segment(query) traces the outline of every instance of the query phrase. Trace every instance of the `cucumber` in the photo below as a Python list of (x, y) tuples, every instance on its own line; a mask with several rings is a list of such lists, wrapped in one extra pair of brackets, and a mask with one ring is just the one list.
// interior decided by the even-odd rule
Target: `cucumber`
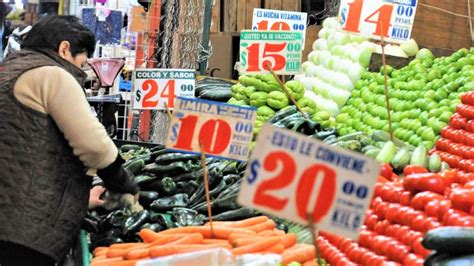
[(125, 144), (120, 147), (120, 151), (123, 153), (125, 153), (132, 150), (140, 150), (141, 148), (141, 146), (132, 144)]
[(365, 155), (374, 159), (375, 159), (380, 152), (382, 150), (379, 148), (374, 148), (372, 149), (371, 149), (365, 152)]
[(380, 151), (380, 148), (376, 146), (372, 145), (367, 145), (369, 146), (364, 146), (361, 151), (364, 153), (365, 153), (370, 150), (375, 149), (379, 149)]
[(458, 257), (454, 257), (443, 259), (432, 264), (434, 266), (473, 266), (474, 264), (474, 256), (473, 254), (469, 254), (469, 255), (460, 256)]
[(422, 144), (420, 144), (414, 151), (411, 158), (410, 163), (412, 165), (418, 165), (423, 167), (426, 168), (428, 167), (428, 161), (427, 152), (425, 146)]
[(129, 171), (134, 175), (135, 175), (139, 174), (145, 165), (145, 161), (142, 159), (137, 159), (139, 160), (135, 160), (123, 168)]
[(200, 156), (200, 155), (193, 154), (179, 153), (166, 153), (168, 154), (163, 154), (157, 157), (156, 156), (155, 162), (156, 164), (165, 165), (175, 162), (180, 161), (195, 160), (199, 160)]
[(474, 254), (474, 228), (462, 227), (450, 226), (442, 227), (431, 230), (425, 235), (422, 241), (422, 244), (426, 249), (435, 250), (441, 253), (460, 254)]
[(428, 168), (430, 172), (438, 173), (441, 169), (441, 158), (437, 153), (433, 154), (429, 157), (429, 161)]
[(387, 141), (378, 155), (377, 155), (375, 159), (380, 162), (390, 163), (394, 157), (396, 153), (396, 146), (392, 141), (388, 141), (388, 143)]
[(366, 134), (363, 132), (353, 132), (355, 133), (348, 134), (337, 138), (337, 142), (349, 141), (354, 140), (358, 140), (364, 136)]
[(341, 147), (345, 149), (356, 151), (358, 151), (361, 149), (361, 145), (359, 141), (357, 140), (351, 140), (347, 141), (339, 141), (333, 144), (333, 145)]
[[(390, 140), (390, 134), (387, 132), (380, 130), (375, 130), (372, 134), (372, 139), (378, 142), (382, 141), (383, 142), (391, 141)], [(407, 146), (407, 144), (397, 138), (393, 137), (393, 141), (395, 145), (402, 148)]]
[(410, 162), (410, 153), (407, 148), (402, 148), (397, 152), (395, 156), (392, 160), (391, 163), (395, 168), (399, 168), (401, 169), (408, 165)]

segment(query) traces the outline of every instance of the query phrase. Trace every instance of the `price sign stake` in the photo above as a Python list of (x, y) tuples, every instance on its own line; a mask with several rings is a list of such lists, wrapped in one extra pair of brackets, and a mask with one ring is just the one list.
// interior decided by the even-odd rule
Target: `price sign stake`
[(322, 265), (322, 263), (320, 251), (317, 239), (319, 235), (318, 231), (313, 219), (314, 214), (308, 213), (307, 212), (308, 226), (308, 227), (311, 232), (311, 233), (313, 240), (313, 244), (315, 248), (317, 260), (317, 264), (320, 265)]
[[(290, 130), (273, 127), (269, 124), (265, 124), (260, 131), (256, 146), (249, 160), (245, 176), (242, 182), (238, 198), (238, 203), (303, 225), (316, 224), (319, 229), (357, 240), (359, 230), (363, 223), (366, 211), (370, 204), (375, 183), (380, 171), (380, 164), (374, 160), (361, 154), (335, 147)], [(311, 213), (312, 222), (307, 217), (307, 213)]]
[[(382, 58), (382, 62), (384, 71), (385, 89), (385, 93), (388, 119), (389, 127), (390, 140), (393, 141), (393, 137), (392, 122), (391, 115), (389, 98), (388, 77), (386, 61), (385, 49), (386, 43), (384, 42), (384, 38), (382, 34), (381, 38)], [(380, 22), (381, 24), (384, 22)]]
[(256, 109), (217, 102), (191, 98), (178, 98), (171, 118), (165, 145), (169, 149), (189, 153), (200, 154), (202, 149), (209, 156), (239, 160), (247, 160), (249, 153), (249, 145), (253, 138), (253, 129), (256, 118)]
[(202, 141), (200, 144), (201, 156), (201, 161), (203, 169), (204, 186), (205, 188), (207, 206), (209, 221), (210, 228), (211, 230), (211, 238), (214, 238), (213, 224), (212, 221), (212, 212), (210, 196), (209, 191), (208, 170), (207, 172), (206, 158)]
[(195, 70), (179, 69), (137, 69), (134, 73), (134, 88), (132, 96), (133, 105), (133, 109), (167, 110), (166, 108), (174, 109), (175, 104), (176, 97), (183, 97), (194, 98), (195, 83)]
[(260, 74), (269, 73), (268, 64), (270, 64), (274, 72), (279, 75), (291, 75), (300, 73), (302, 65), (302, 50), (304, 46), (302, 33), (295, 31), (241, 31), (240, 40), (240, 62), (242, 67), (241, 72), (245, 74)]
[(382, 36), (389, 42), (399, 43), (404, 42), (410, 39), (411, 34), (417, 8), (418, 0), (402, 0), (398, 1), (390, 0), (341, 0), (339, 14), (343, 26), (343, 30), (369, 37), (374, 39), (381, 40)]

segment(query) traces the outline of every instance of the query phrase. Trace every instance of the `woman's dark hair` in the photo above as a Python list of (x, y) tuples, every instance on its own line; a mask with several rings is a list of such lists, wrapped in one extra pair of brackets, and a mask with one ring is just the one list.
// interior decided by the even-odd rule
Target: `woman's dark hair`
[(62, 41), (68, 41), (70, 44), (70, 49), (73, 57), (80, 53), (87, 52), (88, 57), (91, 57), (95, 49), (95, 38), (94, 33), (84, 26), (79, 19), (73, 16), (64, 16), (50, 15), (52, 16), (47, 16), (38, 21), (27, 34), (22, 42), (21, 48), (32, 49), (49, 49), (57, 52)]

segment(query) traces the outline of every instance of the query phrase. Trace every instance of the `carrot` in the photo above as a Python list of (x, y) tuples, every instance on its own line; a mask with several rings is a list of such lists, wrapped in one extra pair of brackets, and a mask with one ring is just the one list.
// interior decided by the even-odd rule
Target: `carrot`
[(310, 259), (312, 260), (309, 260), (304, 263), (303, 262), (303, 266), (318, 266), (318, 264), (317, 264), (315, 259)]
[(102, 256), (97, 256), (92, 259), (92, 261), (98, 261), (103, 259), (107, 259), (106, 255), (100, 255)]
[(203, 238), (202, 234), (196, 233), (192, 233), (194, 234), (188, 234), (190, 235), (181, 238), (175, 241), (168, 243), (171, 244), (202, 244), (203, 240)]
[(128, 252), (128, 250), (126, 249), (109, 249), (106, 254), (106, 258), (124, 257)]
[(255, 235), (248, 234), (234, 233), (233, 233), (229, 235), (228, 240), (231, 244), (234, 244), (237, 239), (246, 238), (251, 238), (255, 239), (256, 238), (261, 238)]
[(250, 244), (232, 249), (232, 253), (235, 255), (239, 255), (249, 253), (254, 253), (264, 251), (269, 248), (279, 243), (280, 242), (280, 238), (274, 237), (270, 238), (266, 238), (261, 240), (259, 240), (252, 244)]
[(121, 261), (123, 261), (123, 259), (119, 257), (114, 257), (116, 258), (109, 258), (93, 262), (91, 262), (90, 266), (107, 266), (114, 262)]
[(262, 231), (256, 234), (259, 236), (274, 236), (277, 234), (272, 230), (266, 230)]
[[(161, 232), (158, 234), (166, 234), (187, 233), (200, 233), (205, 238), (211, 238), (211, 230), (210, 226), (189, 226), (187, 227), (173, 228)], [(217, 226), (213, 228), (214, 237), (220, 239), (227, 239), (231, 233), (256, 234), (248, 229), (238, 228), (222, 227)]]
[(302, 263), (315, 258), (316, 254), (314, 246), (310, 245), (303, 245), (303, 246), (290, 251), (284, 251), (282, 255), (282, 259), (281, 263), (284, 265), (294, 261), (301, 263)]
[(285, 249), (290, 247), (296, 244), (297, 240), (297, 239), (296, 235), (292, 233), (289, 233), (282, 236), (281, 237), (281, 244), (283, 244), (285, 248)]
[(96, 248), (95, 248), (93, 252), (94, 255), (96, 255), (96, 253), (104, 250), (108, 250), (109, 248), (110, 247), (105, 247), (101, 246)]
[(203, 245), (193, 244), (189, 245), (182, 244), (184, 245), (172, 245), (158, 246), (150, 248), (150, 257), (152, 258), (171, 255), (190, 252), (194, 251), (203, 250), (214, 248), (222, 248), (231, 249), (231, 246), (228, 244), (213, 244)]
[(125, 259), (130, 260), (139, 259), (144, 258), (149, 256), (149, 248), (142, 248), (138, 249), (131, 250), (125, 255)]
[(250, 218), (243, 220), (234, 222), (232, 225), (233, 227), (237, 227), (242, 228), (252, 226), (258, 224), (263, 223), (269, 220), (267, 216), (258, 216), (256, 217)]
[(141, 229), (139, 233), (138, 234), (142, 240), (146, 243), (149, 243), (154, 241), (158, 239), (159, 234), (157, 233), (152, 230), (148, 229)]
[(148, 244), (151, 246), (155, 246), (169, 243), (180, 239), (188, 235), (189, 234), (179, 234), (167, 235), (163, 234), (165, 235), (158, 235), (160, 236), (156, 238), (156, 240)]
[(220, 239), (203, 239), (202, 244), (229, 244), (229, 241), (228, 240)]
[(143, 243), (116, 243), (118, 244), (113, 244), (108, 248), (113, 249), (126, 249), (140, 245), (143, 245)]
[(278, 244), (264, 251), (265, 254), (272, 254), (270, 253), (277, 254), (281, 254), (283, 253), (285, 249), (283, 244)]
[(268, 220), (264, 222), (254, 225), (247, 227), (245, 227), (245, 229), (253, 231), (257, 233), (267, 230), (272, 230), (274, 229), (276, 225), (274, 221), (272, 220)]
[(287, 233), (285, 231), (281, 230), (275, 228), (274, 230), (273, 228), (273, 232), (277, 235), (284, 235)]
[(107, 265), (110, 266), (135, 266), (136, 264), (139, 260), (123, 260), (121, 261), (113, 262)]
[(101, 256), (106, 254), (109, 249), (108, 248), (106, 249), (102, 249), (94, 253), (95, 256)]
[(239, 247), (251, 244), (264, 239), (263, 237), (258, 237), (260, 238), (254, 237), (243, 237), (245, 238), (240, 238), (235, 240), (232, 244), (237, 247)]

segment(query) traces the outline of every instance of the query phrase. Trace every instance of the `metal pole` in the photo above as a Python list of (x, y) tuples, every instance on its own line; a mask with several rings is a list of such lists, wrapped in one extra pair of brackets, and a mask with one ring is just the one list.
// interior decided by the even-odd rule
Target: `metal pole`
[[(204, 18), (203, 25), (202, 46), (205, 51), (209, 51), (209, 34), (211, 25), (212, 9), (212, 1), (214, 0), (205, 0)], [(199, 70), (201, 75), (205, 75), (207, 68), (207, 58), (200, 63), (200, 65)]]

